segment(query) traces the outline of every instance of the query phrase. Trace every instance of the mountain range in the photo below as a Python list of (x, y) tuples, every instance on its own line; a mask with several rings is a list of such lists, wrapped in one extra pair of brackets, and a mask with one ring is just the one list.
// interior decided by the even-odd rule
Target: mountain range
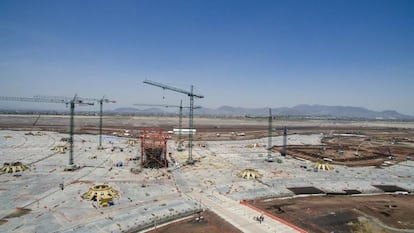
[[(375, 111), (360, 107), (344, 106), (309, 105), (304, 104), (291, 107), (285, 107), (271, 108), (272, 115), (276, 117), (319, 118), (351, 119), (366, 119), (389, 120), (414, 120), (414, 116), (406, 115), (393, 110)], [(226, 106), (222, 106), (216, 109), (206, 108), (194, 109), (194, 115), (202, 116), (233, 117), (267, 117), (269, 114), (269, 108), (249, 108)], [(150, 107), (152, 108), (118, 108), (111, 111), (111, 113), (124, 114), (147, 115), (164, 115), (175, 114), (179, 111), (177, 109), (172, 112), (170, 107), (167, 109)], [(183, 114), (188, 114), (188, 109), (184, 109)]]

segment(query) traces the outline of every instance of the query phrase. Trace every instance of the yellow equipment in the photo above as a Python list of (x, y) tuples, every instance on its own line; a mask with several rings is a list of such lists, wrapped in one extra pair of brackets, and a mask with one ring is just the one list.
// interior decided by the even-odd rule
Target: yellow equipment
[(253, 169), (245, 169), (243, 170), (237, 174), (238, 177), (246, 179), (254, 179), (261, 178), (263, 175), (258, 172), (257, 170)]
[(118, 197), (118, 191), (112, 188), (110, 185), (106, 184), (99, 184), (97, 185), (92, 186), (94, 187), (89, 188), (88, 192), (84, 193), (81, 197), (85, 200), (92, 201), (98, 201), (102, 207), (106, 207), (110, 205), (114, 198)]

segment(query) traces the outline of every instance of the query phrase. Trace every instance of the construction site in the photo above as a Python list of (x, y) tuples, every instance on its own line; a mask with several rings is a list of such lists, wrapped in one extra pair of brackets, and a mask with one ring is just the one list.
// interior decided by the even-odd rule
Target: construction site
[(368, 228), (374, 230), (358, 232), (414, 232), (414, 195), (414, 163), (411, 159), (414, 152), (414, 124), (410, 122), (294, 120), (238, 119), (195, 118), (194, 131), (170, 133), (182, 124), (176, 117), (147, 117), (103, 116), (103, 127), (98, 116), (77, 116), (72, 127), (68, 127), (71, 116), (0, 115), (0, 157), (2, 165), (0, 179), (0, 197), (2, 204), (0, 211), (0, 231), (5, 232), (333, 232), (350, 232)]
[[(0, 115), (0, 160), (2, 164), (0, 176), (0, 198), (2, 205), (0, 212), (0, 230), (4, 232), (380, 232), (414, 232), (414, 198), (411, 194), (414, 190), (414, 123), (401, 121), (283, 120), (274, 117), (270, 108), (268, 117), (246, 118), (210, 118), (194, 117), (194, 98), (205, 98), (189, 90), (184, 90), (145, 79), (143, 83), (187, 95), (190, 99), (190, 105), (163, 105), (135, 104), (147, 106), (168, 107), (179, 109), (179, 117), (103, 116), (103, 104), (116, 102), (105, 98), (61, 97), (40, 96), (30, 97), (0, 97), (1, 101), (18, 101), (35, 103), (64, 104), (70, 108), (69, 115)], [(75, 107), (93, 105), (99, 103), (99, 113), (88, 116), (75, 114)], [(188, 118), (182, 115), (184, 107), (189, 113)]]

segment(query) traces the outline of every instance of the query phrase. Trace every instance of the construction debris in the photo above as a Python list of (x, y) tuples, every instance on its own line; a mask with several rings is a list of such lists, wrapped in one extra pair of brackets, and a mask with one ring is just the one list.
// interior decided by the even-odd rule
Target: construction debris
[(30, 132), (25, 133), (25, 135), (30, 136), (41, 136), (46, 135), (44, 133), (39, 131), (35, 133), (34, 133), (30, 131)]
[(138, 141), (134, 139), (128, 139), (126, 142), (126, 144), (132, 146), (136, 145)]
[(52, 150), (56, 152), (65, 153), (67, 151), (68, 147), (68, 145), (59, 145), (52, 148)]

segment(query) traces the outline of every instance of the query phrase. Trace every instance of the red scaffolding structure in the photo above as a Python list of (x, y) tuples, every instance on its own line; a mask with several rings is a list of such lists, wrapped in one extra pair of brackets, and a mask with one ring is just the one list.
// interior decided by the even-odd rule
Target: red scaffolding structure
[(163, 133), (161, 129), (143, 129), (143, 134), (140, 136), (141, 140), (141, 168), (168, 168), (167, 153), (167, 148), (168, 134)]

